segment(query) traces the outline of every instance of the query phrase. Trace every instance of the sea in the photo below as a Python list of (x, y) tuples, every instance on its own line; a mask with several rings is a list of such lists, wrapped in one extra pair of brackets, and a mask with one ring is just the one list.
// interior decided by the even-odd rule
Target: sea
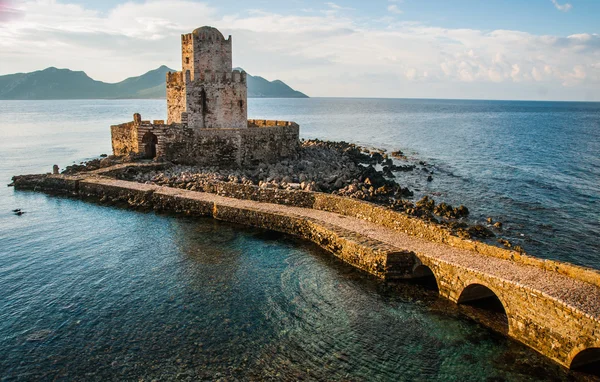
[[(111, 152), (109, 125), (130, 121), (136, 111), (145, 119), (166, 119), (165, 100), (71, 100), (67, 101), (0, 101), (0, 381), (59, 380), (99, 381), (118, 380), (162, 380), (491, 381), (573, 380), (576, 376), (529, 349), (481, 325), (458, 306), (440, 298), (426, 288), (411, 284), (389, 285), (361, 273), (312, 244), (290, 236), (204, 218), (187, 218), (92, 204), (75, 199), (15, 190), (8, 186), (13, 175), (50, 172), (54, 164), (64, 167)], [(396, 181), (414, 191), (415, 200), (427, 194), (439, 202), (468, 206), (471, 224), (487, 224), (488, 217), (504, 225), (494, 233), (518, 245), (532, 255), (600, 269), (600, 103), (449, 100), (312, 98), (308, 99), (249, 99), (249, 117), (299, 122), (303, 139), (342, 140), (389, 152), (400, 150), (408, 157), (397, 164), (415, 164), (415, 171), (396, 174)], [(19, 217), (12, 212), (18, 208), (25, 213)]]

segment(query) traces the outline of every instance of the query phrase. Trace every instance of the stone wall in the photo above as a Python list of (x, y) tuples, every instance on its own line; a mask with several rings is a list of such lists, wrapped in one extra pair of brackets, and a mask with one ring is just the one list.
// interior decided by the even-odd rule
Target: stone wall
[(138, 132), (136, 122), (130, 122), (111, 126), (111, 135), (113, 154), (119, 156), (124, 156), (130, 153), (136, 153), (139, 151), (138, 140)]
[(146, 142), (156, 137), (156, 157), (181, 164), (232, 167), (257, 165), (262, 162), (273, 163), (285, 158), (292, 158), (296, 156), (300, 147), (299, 134), (299, 126), (293, 122), (275, 121), (266, 121), (269, 127), (257, 127), (253, 121), (246, 122), (246, 126), (253, 126), (240, 129), (193, 129), (184, 124), (165, 124), (163, 120), (147, 121), (140, 120), (111, 127), (113, 151), (114, 155), (144, 154), (146, 149)]
[(172, 73), (168, 72), (166, 76), (167, 116), (167, 124), (178, 123), (182, 123), (181, 116), (186, 110), (186, 86), (183, 72), (178, 72)]
[(248, 127), (264, 127), (285, 126), (297, 126), (296, 122), (285, 121), (273, 120), (251, 119), (247, 121), (248, 125)]
[(175, 163), (195, 165), (194, 164), (225, 167), (248, 166), (256, 165), (262, 162), (272, 163), (285, 158), (292, 158), (296, 156), (300, 147), (299, 138), (299, 128), (297, 124), (288, 126), (278, 126), (267, 128), (226, 129), (190, 129), (170, 130), (166, 145), (164, 158)]
[(195, 80), (186, 81), (186, 110), (188, 117), (188, 127), (196, 129), (229, 128), (247, 128), (247, 77), (245, 72), (236, 71), (228, 72), (207, 70), (199, 73)]

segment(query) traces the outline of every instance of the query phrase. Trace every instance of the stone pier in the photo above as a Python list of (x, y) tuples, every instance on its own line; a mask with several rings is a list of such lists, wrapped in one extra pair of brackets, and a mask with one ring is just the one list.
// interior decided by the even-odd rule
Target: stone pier
[(569, 264), (526, 256), (516, 252), (452, 236), (436, 226), (366, 202), (320, 193), (264, 189), (253, 186), (216, 182), (200, 192), (118, 180), (105, 176), (116, 168), (110, 168), (76, 176), (54, 175), (37, 175), (14, 177), (15, 188), (66, 194), (106, 201), (125, 202), (133, 206), (200, 216), (211, 216), (217, 219), (260, 227), (295, 235), (314, 242), (350, 264), (381, 279), (391, 280), (434, 276), (441, 296), (459, 304), (495, 297), (501, 302), (508, 320), (508, 335), (568, 368), (576, 368), (600, 361), (600, 272)]

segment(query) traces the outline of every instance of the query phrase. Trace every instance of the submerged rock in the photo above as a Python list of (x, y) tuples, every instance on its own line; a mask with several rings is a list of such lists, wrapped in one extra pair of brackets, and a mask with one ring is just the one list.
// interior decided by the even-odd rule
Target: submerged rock
[(404, 160), (408, 159), (407, 158), (403, 152), (399, 150), (395, 151), (392, 151), (390, 155), (394, 158)]
[(487, 228), (481, 225), (474, 225), (476, 226), (468, 227), (467, 232), (473, 237), (484, 238), (488, 238), (496, 236), (495, 235), (495, 234)]
[(43, 329), (45, 330), (40, 330), (36, 332), (30, 334), (26, 337), (26, 341), (31, 342), (38, 342), (46, 340), (53, 332), (51, 330)]

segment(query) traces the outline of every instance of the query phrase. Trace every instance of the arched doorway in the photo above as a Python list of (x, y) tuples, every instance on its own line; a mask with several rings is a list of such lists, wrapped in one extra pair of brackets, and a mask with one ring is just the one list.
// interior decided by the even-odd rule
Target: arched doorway
[(142, 142), (144, 145), (144, 158), (148, 159), (152, 159), (156, 157), (156, 146), (158, 142), (158, 139), (156, 135), (150, 132), (147, 132), (143, 137)]
[(496, 294), (489, 288), (481, 284), (471, 284), (463, 289), (457, 302), (459, 304), (465, 306), (465, 313), (495, 330), (504, 333), (508, 333), (508, 317), (504, 305)]
[(588, 373), (596, 376), (600, 376), (600, 348), (588, 348), (578, 353), (573, 359), (570, 366), (571, 369), (585, 373)]

